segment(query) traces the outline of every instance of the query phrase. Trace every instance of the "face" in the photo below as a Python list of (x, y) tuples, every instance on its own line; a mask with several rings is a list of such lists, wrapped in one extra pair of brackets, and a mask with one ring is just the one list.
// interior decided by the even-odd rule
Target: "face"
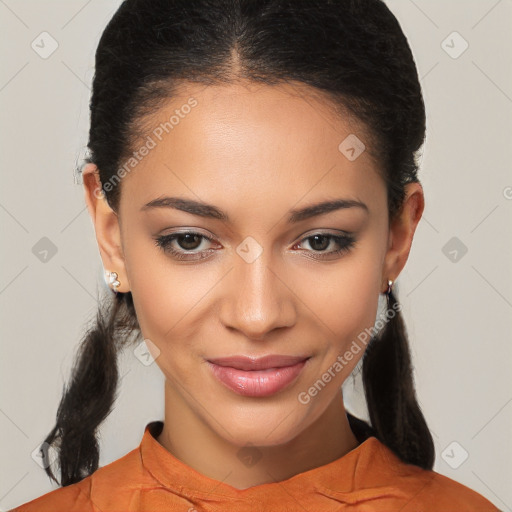
[[(192, 83), (147, 122), (150, 150), (123, 179), (118, 221), (121, 254), (115, 262), (103, 245), (104, 268), (114, 268), (120, 275), (121, 291), (131, 290), (142, 334), (159, 350), (156, 362), (164, 374), (175, 407), (196, 416), (221, 436), (241, 445), (248, 439), (261, 446), (286, 442), (315, 422), (339, 394), (340, 386), (363, 355), (365, 346), (342, 365), (335, 364), (364, 330), (373, 328), (380, 296), (389, 277), (395, 280), (407, 256), (419, 210), (403, 231), (389, 231), (386, 186), (367, 150), (351, 160), (338, 147), (352, 133), (365, 142), (364, 130), (334, 112), (327, 101), (308, 93), (307, 86), (238, 84), (206, 87)], [(231, 372), (232, 387), (220, 380), (210, 360), (238, 355), (257, 358), (273, 354), (308, 358), (293, 370), (274, 371), (260, 387)], [(346, 200), (345, 207), (319, 213), (307, 208), (322, 202)], [(316, 393), (309, 390), (328, 372), (330, 377)], [(185, 201), (209, 204), (192, 212)], [(172, 128), (160, 128), (174, 114)], [(183, 202), (164, 201), (165, 197), (180, 198)]]

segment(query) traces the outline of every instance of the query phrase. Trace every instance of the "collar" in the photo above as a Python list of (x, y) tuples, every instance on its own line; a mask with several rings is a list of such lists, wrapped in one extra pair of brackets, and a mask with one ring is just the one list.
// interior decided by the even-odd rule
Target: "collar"
[(162, 446), (156, 439), (163, 427), (163, 421), (154, 421), (147, 424), (139, 447), (143, 466), (161, 486), (174, 493), (193, 500), (207, 502), (258, 502), (262, 504), (272, 504), (272, 496), (276, 501), (279, 497), (291, 500), (290, 495), (303, 503), (306, 495), (320, 494), (342, 503), (356, 503), (382, 497), (391, 494), (395, 496), (397, 489), (387, 485), (369, 485), (367, 474), (380, 475), (379, 466), (389, 470), (389, 465), (399, 461), (392, 452), (374, 436), (369, 436), (355, 448), (340, 458), (327, 464), (295, 475), (283, 481), (261, 484), (245, 489), (239, 489), (204, 475), (187, 465)]

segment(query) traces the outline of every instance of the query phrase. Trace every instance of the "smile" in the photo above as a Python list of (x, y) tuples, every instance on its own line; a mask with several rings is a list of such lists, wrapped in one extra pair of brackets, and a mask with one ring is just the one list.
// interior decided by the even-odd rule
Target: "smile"
[(222, 365), (211, 361), (207, 361), (209, 367), (216, 378), (229, 389), (240, 395), (254, 397), (264, 397), (277, 393), (292, 383), (300, 374), (309, 358), (304, 358), (296, 362), (285, 366), (273, 367), (262, 369), (242, 369), (228, 366), (222, 361)]

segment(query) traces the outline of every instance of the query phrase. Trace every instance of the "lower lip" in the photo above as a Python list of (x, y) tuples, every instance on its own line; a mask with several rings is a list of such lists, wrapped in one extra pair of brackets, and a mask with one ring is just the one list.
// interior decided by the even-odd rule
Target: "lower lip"
[(308, 360), (304, 360), (292, 366), (263, 370), (247, 371), (225, 366), (220, 366), (208, 361), (208, 364), (216, 378), (227, 387), (236, 393), (244, 396), (257, 397), (264, 397), (274, 394), (283, 389), (296, 379)]

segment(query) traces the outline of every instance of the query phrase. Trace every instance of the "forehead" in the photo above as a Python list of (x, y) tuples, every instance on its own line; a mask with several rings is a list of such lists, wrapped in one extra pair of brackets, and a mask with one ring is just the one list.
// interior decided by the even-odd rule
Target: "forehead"
[(144, 145), (149, 148), (123, 180), (122, 197), (130, 197), (130, 202), (141, 205), (161, 194), (175, 195), (182, 193), (188, 197), (205, 198), (219, 205), (233, 203), (234, 198), (248, 205), (253, 201), (266, 204), (284, 196), (288, 202), (313, 201), (321, 196), (343, 196), (375, 203), (382, 194), (383, 183), (373, 159), (364, 128), (356, 120), (340, 114), (331, 101), (316, 90), (303, 84), (284, 84), (272, 85), (241, 82), (223, 85), (186, 84), (154, 114), (144, 120), (142, 135), (136, 149)]

